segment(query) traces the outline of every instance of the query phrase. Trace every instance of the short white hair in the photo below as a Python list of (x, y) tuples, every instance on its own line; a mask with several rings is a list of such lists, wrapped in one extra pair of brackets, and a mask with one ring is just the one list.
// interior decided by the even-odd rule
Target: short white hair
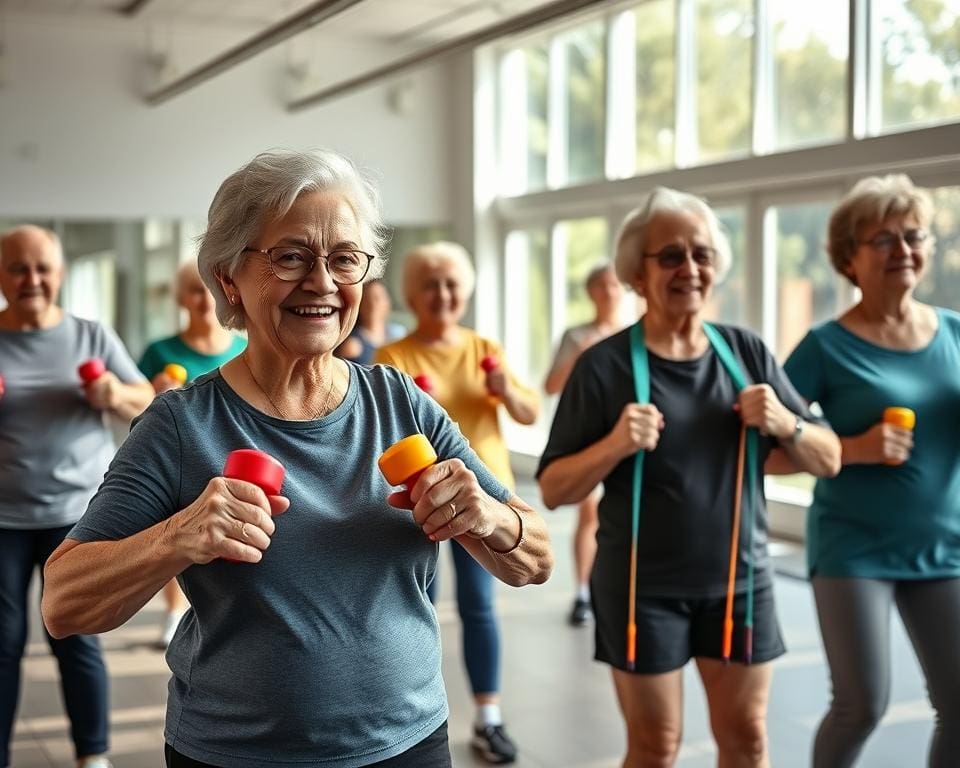
[(629, 213), (621, 224), (615, 240), (615, 263), (617, 276), (623, 283), (632, 286), (635, 278), (642, 273), (647, 227), (658, 213), (691, 213), (702, 219), (708, 231), (712, 247), (716, 249), (716, 275), (718, 283), (725, 278), (732, 264), (732, 255), (729, 241), (715, 213), (703, 199), (694, 195), (664, 187), (656, 187), (644, 200), (641, 205)]
[(343, 194), (356, 215), (360, 229), (361, 247), (376, 257), (371, 263), (365, 280), (381, 277), (385, 264), (384, 249), (389, 238), (382, 217), (379, 193), (373, 182), (358, 170), (350, 160), (331, 150), (298, 151), (275, 150), (259, 154), (250, 162), (229, 176), (220, 186), (209, 209), (207, 229), (201, 239), (198, 255), (198, 266), (201, 277), (215, 298), (218, 319), (225, 328), (245, 329), (245, 316), (242, 306), (230, 306), (217, 275), (232, 277), (248, 256), (243, 251), (256, 237), (265, 223), (284, 216), (303, 193), (334, 191)]
[(21, 224), (0, 233), (0, 260), (2, 260), (5, 242), (9, 247), (16, 240), (24, 238), (37, 237), (46, 240), (59, 262), (63, 263), (63, 250), (61, 241), (57, 233), (50, 229), (32, 224)]
[(475, 287), (476, 275), (470, 255), (464, 247), (456, 242), (438, 241), (433, 243), (419, 245), (404, 255), (402, 285), (404, 298), (408, 307), (412, 307), (411, 298), (415, 292), (417, 278), (425, 267), (433, 267), (443, 263), (451, 264), (457, 269), (465, 294), (465, 300), (472, 296)]

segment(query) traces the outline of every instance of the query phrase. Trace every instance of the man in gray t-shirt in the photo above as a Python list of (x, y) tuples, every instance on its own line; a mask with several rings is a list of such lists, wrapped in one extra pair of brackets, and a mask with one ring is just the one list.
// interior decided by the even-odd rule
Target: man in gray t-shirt
[[(107, 410), (130, 419), (151, 401), (153, 392), (114, 333), (101, 325), (66, 314), (55, 302), (63, 277), (63, 260), (59, 242), (53, 232), (24, 225), (0, 237), (0, 288), (9, 305), (0, 313), (0, 372), (5, 384), (0, 400), (0, 766), (9, 765), (8, 747), (18, 698), (20, 661), (27, 636), (27, 594), (34, 569), (41, 567), (82, 514), (102, 479), (115, 448), (104, 418)], [(96, 638), (77, 636), (50, 642), (63, 674), (63, 689), (79, 763), (86, 766), (104, 765), (107, 746), (107, 679)], [(104, 361), (106, 371), (92, 382), (83, 386), (77, 371), (78, 365), (94, 357)]]

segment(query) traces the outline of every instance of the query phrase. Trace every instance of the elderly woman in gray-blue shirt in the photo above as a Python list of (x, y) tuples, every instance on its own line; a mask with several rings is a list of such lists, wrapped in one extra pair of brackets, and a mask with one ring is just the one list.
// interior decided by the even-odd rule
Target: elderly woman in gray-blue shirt
[[(199, 256), (201, 274), (215, 296), (223, 325), (248, 331), (249, 344), (244, 354), (183, 388), (162, 394), (136, 424), (84, 517), (48, 562), (42, 612), (53, 636), (110, 630), (126, 621), (175, 575), (192, 605), (177, 630), (167, 656), (172, 671), (165, 733), (167, 766), (403, 766), (450, 766), (439, 630), (426, 590), (436, 566), (438, 541), (455, 538), (489, 571), (512, 586), (544, 581), (553, 565), (547, 535), (540, 517), (493, 478), (440, 407), (393, 368), (357, 366), (333, 356), (355, 324), (363, 281), (383, 272), (382, 231), (376, 191), (347, 160), (333, 153), (264, 153), (225, 180), (214, 199)], [(376, 459), (388, 446), (413, 433), (426, 434), (441, 459), (410, 488), (412, 511), (392, 507)], [(288, 470), (281, 495), (269, 496), (253, 484), (220, 476), (227, 453), (245, 446), (274, 455)]]

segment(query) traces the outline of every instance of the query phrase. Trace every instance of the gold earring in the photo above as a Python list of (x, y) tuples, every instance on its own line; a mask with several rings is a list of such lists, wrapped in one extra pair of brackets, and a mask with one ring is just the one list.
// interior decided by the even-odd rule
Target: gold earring
[(236, 296), (232, 294), (231, 293), (228, 297), (228, 301), (231, 306), (235, 305), (237, 300)]

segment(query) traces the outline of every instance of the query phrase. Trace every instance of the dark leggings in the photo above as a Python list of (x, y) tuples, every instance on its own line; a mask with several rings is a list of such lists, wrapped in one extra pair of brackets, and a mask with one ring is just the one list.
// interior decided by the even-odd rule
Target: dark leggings
[(955, 767), (960, 747), (960, 579), (893, 581), (871, 579), (814, 577), (813, 584), (822, 636), (831, 674), (833, 693), (830, 709), (820, 724), (814, 747), (813, 768), (848, 768), (854, 765), (867, 738), (880, 721), (888, 705), (890, 692), (890, 638), (891, 608), (896, 605), (924, 673), (931, 703), (936, 713), (936, 725), (928, 757), (929, 768)]
[[(498, 627), (493, 608), (493, 578), (457, 541), (451, 541), (456, 577), (456, 591), (458, 611), (462, 622), (463, 655), (473, 695), (495, 693), (499, 690), (500, 649)], [(435, 603), (439, 577), (439, 569), (433, 581), (428, 587), (429, 598)]]
[[(447, 723), (445, 722), (425, 739), (398, 756), (382, 761), (370, 764), (370, 768), (451, 768), (452, 764), (448, 744)], [(165, 756), (167, 768), (225, 768), (225, 766), (216, 766), (196, 761), (177, 752), (169, 744), (165, 744)]]
[[(19, 696), (21, 662), (28, 634), (28, 597), (30, 582), (35, 569), (43, 570), (43, 565), (73, 526), (49, 529), (25, 530), (0, 529), (0, 766), (9, 765), (9, 744)], [(58, 662), (64, 701), (71, 726), (71, 734), (77, 757), (106, 753), (108, 746), (108, 682), (98, 639), (94, 636), (76, 635), (57, 640), (45, 633), (50, 647)]]

